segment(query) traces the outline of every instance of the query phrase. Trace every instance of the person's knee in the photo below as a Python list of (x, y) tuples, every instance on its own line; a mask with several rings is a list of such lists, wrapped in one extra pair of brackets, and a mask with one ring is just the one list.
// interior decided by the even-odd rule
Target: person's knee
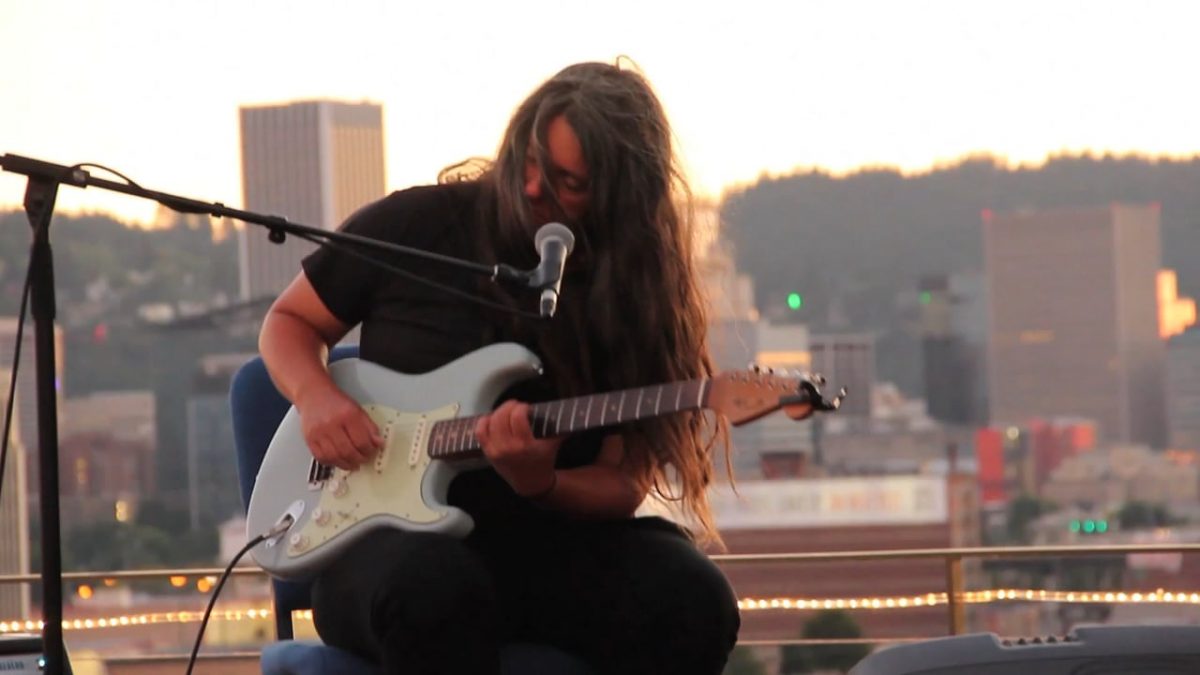
[(660, 535), (655, 535), (645, 549), (656, 559), (643, 569), (652, 597), (643, 599), (647, 604), (656, 605), (658, 609), (645, 613), (644, 618), (657, 624), (656, 628), (671, 636), (671, 640), (727, 652), (734, 647), (740, 625), (737, 597), (721, 569), (691, 543), (674, 537), (664, 541)]
[(715, 648), (727, 651), (733, 649), (740, 626), (740, 614), (736, 595), (722, 571), (706, 557), (701, 557), (686, 566), (686, 571), (679, 575), (680, 581), (677, 592), (681, 593), (685, 604), (683, 613), (689, 617), (687, 621), (689, 631), (696, 631), (702, 636), (696, 639), (705, 640)]
[(427, 626), (459, 623), (471, 615), (489, 615), (494, 604), (494, 592), (488, 571), (478, 556), (460, 540), (442, 535), (406, 532), (403, 544), (387, 546), (373, 554), (382, 559), (385, 569), (372, 595), (372, 615), (376, 622), (415, 621)]

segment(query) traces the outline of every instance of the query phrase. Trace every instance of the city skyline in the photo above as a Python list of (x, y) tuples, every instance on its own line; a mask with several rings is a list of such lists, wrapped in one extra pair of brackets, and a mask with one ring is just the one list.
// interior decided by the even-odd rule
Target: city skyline
[[(1200, 9), (1176, 5), (1132, 6), (1109, 2), (1008, 3), (999, 11), (955, 4), (811, 3), (790, 7), (745, 2), (734, 12), (712, 4), (688, 10), (618, 3), (601, 12), (540, 2), (470, 8), (469, 17), (432, 5), (394, 6), (380, 0), (349, 1), (331, 13), (323, 5), (275, 1), (238, 5), (222, 0), (185, 8), (146, 2), (0, 3), (0, 57), (17, 64), (38, 53), (37, 65), (0, 72), (0, 150), (66, 164), (89, 161), (111, 166), (153, 189), (229, 204), (241, 204), (237, 127), (238, 106), (316, 99), (374, 102), (383, 105), (388, 190), (433, 181), (440, 168), (467, 157), (492, 155), (513, 107), (538, 83), (569, 62), (630, 56), (658, 90), (672, 120), (686, 169), (698, 195), (713, 197), (756, 178), (815, 167), (841, 174), (869, 165), (919, 172), (974, 153), (990, 153), (1013, 164), (1041, 162), (1048, 154), (1083, 151), (1185, 156), (1200, 152), (1200, 129), (1191, 123), (1200, 107), (1186, 92), (1189, 32)], [(154, 204), (100, 190), (65, 189), (58, 200), (62, 211), (99, 210), (136, 222), (153, 222)], [(0, 173), (0, 208), (18, 208), (25, 185), (21, 176)]]

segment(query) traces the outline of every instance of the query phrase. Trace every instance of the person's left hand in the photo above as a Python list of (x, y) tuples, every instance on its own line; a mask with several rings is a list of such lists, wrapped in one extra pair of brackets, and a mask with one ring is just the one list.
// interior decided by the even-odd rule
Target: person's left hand
[(553, 486), (556, 479), (554, 475), (557, 452), (563, 441), (563, 437), (538, 439), (534, 437), (530, 421), (530, 405), (509, 399), (490, 414), (480, 418), (475, 427), (475, 433), (485, 455), (496, 470), (510, 485), (517, 494), (526, 496), (542, 494)]

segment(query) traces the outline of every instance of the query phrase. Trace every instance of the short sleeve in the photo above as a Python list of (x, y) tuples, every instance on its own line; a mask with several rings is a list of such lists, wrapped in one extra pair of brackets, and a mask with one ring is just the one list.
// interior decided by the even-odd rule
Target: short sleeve
[[(307, 278), (321, 300), (334, 316), (347, 325), (357, 325), (365, 319), (383, 280), (384, 270), (356, 255), (339, 249), (350, 247), (357, 253), (375, 258), (387, 258), (386, 254), (363, 247), (337, 242), (335, 246), (322, 246), (302, 260), (302, 267)], [(408, 236), (412, 220), (404, 192), (397, 192), (363, 207), (349, 217), (338, 229), (342, 232), (392, 243), (404, 244)]]

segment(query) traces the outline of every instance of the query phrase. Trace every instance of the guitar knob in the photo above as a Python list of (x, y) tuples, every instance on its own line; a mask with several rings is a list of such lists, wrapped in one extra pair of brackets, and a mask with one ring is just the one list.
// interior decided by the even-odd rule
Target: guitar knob
[(336, 497), (342, 497), (346, 495), (348, 491), (348, 486), (347, 482), (344, 478), (338, 477), (332, 479), (329, 484), (332, 494)]
[(317, 525), (322, 526), (326, 525), (330, 520), (331, 516), (329, 512), (317, 506), (312, 513), (313, 520)]
[(289, 546), (292, 551), (302, 551), (308, 547), (309, 543), (308, 537), (305, 536), (299, 533), (294, 533), (289, 539)]

